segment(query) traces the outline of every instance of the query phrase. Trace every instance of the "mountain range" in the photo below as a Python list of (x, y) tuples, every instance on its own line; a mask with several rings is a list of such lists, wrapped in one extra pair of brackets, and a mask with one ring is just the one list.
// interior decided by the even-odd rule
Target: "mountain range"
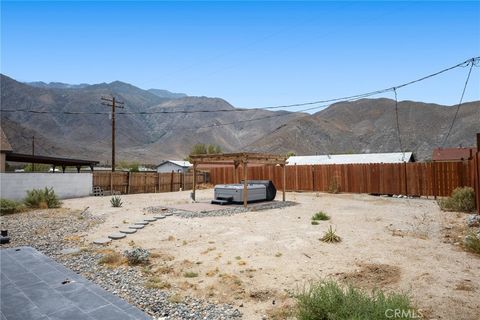
[[(417, 159), (423, 160), (431, 157), (433, 148), (441, 146), (456, 111), (454, 107), (410, 101), (400, 101), (398, 106), (401, 146), (398, 138), (395, 115), (395, 101), (388, 99), (363, 99), (351, 102), (340, 102), (314, 114), (295, 112), (236, 108), (221, 98), (195, 97), (160, 89), (144, 90), (127, 83), (118, 81), (109, 83), (72, 85), (58, 82), (49, 83), (39, 82), (22, 83), (1, 74), (1, 107), (2, 111), (23, 109), (41, 111), (46, 113), (16, 112), (1, 112), (1, 125), (16, 153), (31, 153), (31, 138), (35, 135), (35, 149), (37, 154), (98, 160), (106, 164), (110, 160), (111, 132), (110, 108), (101, 105), (101, 97), (113, 95), (124, 102), (125, 109), (117, 109), (116, 124), (117, 161), (137, 161), (144, 164), (157, 164), (163, 159), (183, 159), (195, 143), (218, 144), (225, 152), (244, 151), (283, 153), (294, 151), (297, 155), (375, 152), (413, 151)], [(467, 146), (474, 145), (480, 122), (480, 101), (462, 104), (446, 146)]]

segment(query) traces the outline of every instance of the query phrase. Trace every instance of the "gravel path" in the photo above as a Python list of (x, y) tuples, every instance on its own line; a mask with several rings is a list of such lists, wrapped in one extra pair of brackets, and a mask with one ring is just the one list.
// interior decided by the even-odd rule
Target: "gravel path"
[(290, 201), (275, 201), (273, 202), (265, 202), (252, 205), (248, 208), (244, 208), (243, 206), (225, 206), (218, 210), (200, 211), (191, 211), (183, 210), (161, 206), (153, 206), (142, 209), (145, 213), (154, 214), (159, 214), (173, 213), (173, 215), (183, 218), (198, 218), (220, 216), (231, 216), (237, 214), (254, 211), (261, 211), (266, 210), (283, 208), (291, 206), (298, 204)]
[(187, 297), (180, 303), (173, 303), (168, 300), (173, 293), (156, 289), (144, 288), (144, 280), (142, 276), (141, 267), (121, 267), (113, 269), (101, 266), (97, 263), (103, 254), (93, 251), (95, 247), (83, 244), (82, 234), (95, 224), (102, 223), (102, 218), (94, 217), (86, 212), (72, 212), (65, 209), (52, 209), (50, 210), (39, 210), (1, 217), (1, 229), (8, 229), (11, 242), (1, 246), (4, 248), (22, 246), (31, 246), (47, 255), (109, 291), (117, 295), (151, 315), (156, 319), (241, 319), (241, 312), (228, 305), (215, 305), (202, 300)]

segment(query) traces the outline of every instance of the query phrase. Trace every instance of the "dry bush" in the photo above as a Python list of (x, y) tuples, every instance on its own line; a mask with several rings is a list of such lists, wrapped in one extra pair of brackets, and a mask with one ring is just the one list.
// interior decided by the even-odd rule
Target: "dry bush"
[(329, 186), (328, 184), (327, 192), (332, 194), (336, 194), (340, 193), (341, 189), (340, 186), (336, 180), (337, 179), (334, 179), (330, 181)]
[(459, 187), (454, 189), (451, 196), (447, 198), (439, 200), (438, 203), (441, 209), (445, 211), (470, 212), (472, 212), (475, 208), (475, 193), (473, 188), (469, 187)]
[(111, 252), (106, 253), (99, 259), (98, 264), (104, 265), (110, 267), (116, 267), (121, 265), (125, 263), (126, 259), (119, 253), (114, 251), (109, 251)]
[(176, 293), (174, 294), (173, 294), (168, 297), (168, 301), (171, 303), (179, 303), (183, 302), (183, 298), (180, 294)]

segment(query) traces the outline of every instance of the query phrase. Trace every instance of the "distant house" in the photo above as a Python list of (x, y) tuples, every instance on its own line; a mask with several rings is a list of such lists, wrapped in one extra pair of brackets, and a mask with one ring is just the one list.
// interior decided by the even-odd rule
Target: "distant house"
[(339, 164), (357, 164), (380, 163), (393, 163), (414, 162), (414, 158), (412, 152), (399, 152), (395, 153), (378, 153), (356, 154), (319, 155), (303, 156), (293, 156), (288, 158), (287, 165), (316, 165)]
[(473, 148), (438, 148), (434, 149), (432, 156), (432, 161), (458, 161), (469, 160), (473, 158), (477, 151), (477, 149), (472, 147)]
[(188, 171), (192, 166), (191, 162), (186, 161), (166, 160), (160, 164), (156, 167), (156, 171), (160, 173), (172, 172), (172, 171), (176, 172), (180, 172), (184, 173)]
[(12, 152), (12, 148), (5, 134), (1, 128), (0, 129), (0, 172), (5, 172), (6, 166), (6, 153), (10, 153)]

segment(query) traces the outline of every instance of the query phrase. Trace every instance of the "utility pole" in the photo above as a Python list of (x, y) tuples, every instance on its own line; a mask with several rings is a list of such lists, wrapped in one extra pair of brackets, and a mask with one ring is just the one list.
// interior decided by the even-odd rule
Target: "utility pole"
[[(35, 156), (35, 138), (36, 137), (32, 136), (32, 156)], [(32, 172), (36, 171), (35, 170), (34, 166), (34, 162), (32, 162)]]
[(116, 108), (124, 108), (124, 102), (117, 101), (115, 97), (111, 96), (113, 97), (108, 98), (104, 97), (101, 97), (102, 103), (102, 105), (104, 105), (112, 108), (111, 114), (112, 126), (112, 172), (116, 171), (115, 170), (115, 112)]

